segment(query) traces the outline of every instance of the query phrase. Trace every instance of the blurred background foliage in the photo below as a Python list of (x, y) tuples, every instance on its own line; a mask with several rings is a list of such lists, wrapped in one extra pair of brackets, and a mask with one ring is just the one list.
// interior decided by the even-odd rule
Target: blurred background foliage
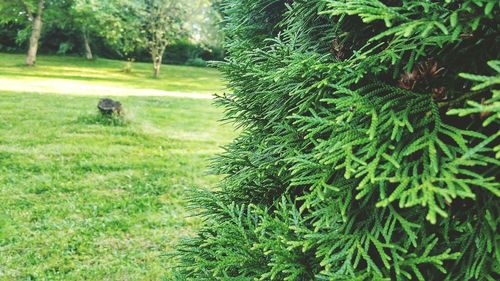
[[(44, 23), (39, 50), (40, 54), (74, 55), (81, 56), (85, 55), (84, 33), (90, 34), (89, 44), (95, 57), (114, 59), (131, 59), (142, 62), (151, 62), (151, 57), (146, 48), (131, 41), (138, 37), (136, 33), (141, 31), (132, 29), (133, 13), (128, 13), (127, 5), (134, 5), (135, 0), (114, 1), (76, 0), (67, 1), (63, 0), (48, 0), (46, 11), (44, 17)], [(189, 15), (184, 23), (184, 28), (186, 32), (177, 36), (176, 40), (166, 48), (163, 61), (168, 64), (185, 64), (195, 66), (205, 66), (208, 61), (218, 61), (224, 59), (224, 51), (222, 47), (223, 34), (219, 25), (222, 18), (218, 0), (186, 0), (185, 4), (189, 10)], [(31, 24), (24, 11), (14, 4), (15, 1), (0, 0), (0, 52), (17, 53), (24, 53), (28, 48), (31, 31)]]

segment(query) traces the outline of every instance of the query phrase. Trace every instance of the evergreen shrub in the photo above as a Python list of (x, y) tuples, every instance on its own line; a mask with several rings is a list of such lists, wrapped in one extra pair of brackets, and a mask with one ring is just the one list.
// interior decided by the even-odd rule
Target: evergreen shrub
[(214, 162), (214, 172), (226, 175), (216, 191), (194, 193), (190, 201), (205, 221), (195, 237), (184, 240), (178, 247), (179, 275), (192, 280), (500, 280), (499, 187), (500, 47), (500, 12), (498, 0), (340, 0), (224, 0), (227, 61), (221, 66), (229, 81), (230, 92), (217, 100), (226, 109), (226, 118), (241, 128), (242, 133)]

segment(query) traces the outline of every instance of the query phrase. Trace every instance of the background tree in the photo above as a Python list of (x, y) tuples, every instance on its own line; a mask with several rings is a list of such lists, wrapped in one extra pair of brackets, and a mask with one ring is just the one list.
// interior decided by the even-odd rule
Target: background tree
[(141, 7), (139, 1), (135, 0), (114, 0), (108, 1), (86, 0), (73, 0), (69, 9), (70, 13), (69, 21), (72, 28), (81, 34), (85, 56), (88, 60), (93, 58), (91, 47), (91, 38), (96, 37), (104, 39), (106, 43), (118, 52), (126, 54), (135, 50), (140, 44), (140, 22), (141, 24), (140, 14), (136, 11)]
[(500, 3), (495, 0), (449, 0), (445, 1), (387, 0), (225, 0), (228, 61), (222, 67), (229, 81), (230, 93), (218, 99), (226, 110), (227, 119), (235, 122), (243, 131), (214, 164), (214, 171), (226, 176), (217, 192), (199, 192), (193, 195), (192, 205), (201, 209), (204, 225), (196, 237), (186, 240), (179, 248), (181, 280), (489, 280), (497, 280), (500, 275), (500, 240), (499, 127), (498, 88), (499, 83)]
[(29, 1), (20, 0), (25, 7), (27, 16), (32, 23), (32, 27), (31, 36), (29, 42), (29, 48), (27, 53), (26, 62), (27, 65), (31, 66), (35, 65), (38, 48), (38, 45), (41, 35), (43, 24), (42, 18), (45, 7), (45, 0), (39, 0), (35, 2)]
[[(95, 55), (117, 59), (124, 59), (132, 57), (139, 61), (151, 61), (151, 55), (146, 40), (152, 34), (144, 31), (150, 23), (145, 21), (147, 0), (111, 0), (107, 1), (89, 0), (45, 0), (46, 8), (43, 14), (43, 28), (40, 35), (39, 52), (47, 53), (68, 54), (82, 54), (89, 59)], [(168, 27), (167, 31), (176, 28), (182, 32), (175, 32), (169, 36), (171, 40), (164, 51), (162, 62), (181, 64), (196, 63), (203, 66), (206, 60), (221, 60), (223, 55), (222, 49), (220, 45), (221, 37), (218, 24), (220, 18), (218, 10), (214, 8), (212, 0), (189, 0), (178, 2), (178, 9), (171, 11), (185, 10), (179, 18), (180, 24)], [(19, 1), (0, 0), (0, 51), (17, 52), (28, 48), (32, 27), (32, 23), (26, 13), (25, 6)]]
[(55, 25), (62, 25), (68, 21), (69, 6), (72, 1), (54, 0), (15, 0), (0, 2), (0, 13), (3, 23), (14, 23), (24, 27), (18, 34), (17, 42), (21, 43), (28, 40), (28, 47), (26, 59), (26, 65), (33, 66), (35, 65), (40, 42), (47, 26), (50, 28)]
[(0, 23), (14, 23), (26, 26), (24, 34), (29, 34), (29, 43), (25, 64), (31, 66), (35, 65), (39, 41), (42, 33), (43, 21), (43, 15), (45, 10), (46, 0), (14, 0), (10, 1), (6, 0), (0, 0)]
[(38, 49), (38, 43), (40, 40), (40, 36), (42, 32), (42, 27), (43, 23), (42, 19), (43, 11), (45, 8), (45, 0), (38, 0), (36, 3), (36, 7), (34, 10), (31, 4), (33, 2), (22, 1), (26, 8), (26, 13), (31, 22), (33, 22), (31, 31), (30, 44), (28, 49), (28, 53), (26, 56), (26, 64), (31, 66), (35, 65), (36, 61), (36, 56)]
[[(82, 36), (83, 42), (83, 48), (85, 52), (85, 57), (89, 60), (93, 59), (93, 55), (91, 45), (90, 43), (91, 39), (91, 34), (98, 30), (102, 28), (99, 23), (99, 21), (106, 12), (107, 11), (101, 7), (104, 2), (101, 1), (97, 2), (90, 0), (74, 0), (74, 1), (70, 10), (71, 12), (71, 16), (70, 18), (74, 25), (80, 32)], [(105, 3), (110, 3), (113, 1), (109, 1)]]
[(222, 18), (220, 11), (218, 0), (186, 0), (186, 5), (188, 5), (190, 10), (185, 25), (187, 28), (191, 40), (211, 46), (215, 46), (219, 47), (223, 40), (223, 35), (221, 26)]
[(184, 34), (185, 30), (183, 25), (187, 14), (187, 5), (179, 0), (145, 0), (143, 4), (142, 15), (144, 30), (142, 38), (145, 45), (150, 53), (153, 64), (154, 77), (158, 78), (160, 74), (160, 70), (165, 49), (168, 45), (173, 43), (176, 39), (181, 38)]

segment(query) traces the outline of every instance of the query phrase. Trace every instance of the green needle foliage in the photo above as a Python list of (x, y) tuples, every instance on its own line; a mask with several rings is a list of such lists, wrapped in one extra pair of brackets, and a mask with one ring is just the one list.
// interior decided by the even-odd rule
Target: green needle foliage
[(500, 200), (499, 167), (500, 67), (498, 47), (500, 43), (500, 2), (493, 0), (383, 0), (228, 0), (224, 2), (229, 59), (222, 67), (228, 77), (231, 93), (219, 98), (218, 102), (226, 109), (227, 119), (242, 127), (242, 133), (217, 160), (214, 166), (215, 172), (227, 175), (216, 192), (200, 192), (192, 196), (193, 207), (199, 208), (205, 222), (199, 233), (179, 246), (180, 275), (191, 280), (500, 280)]

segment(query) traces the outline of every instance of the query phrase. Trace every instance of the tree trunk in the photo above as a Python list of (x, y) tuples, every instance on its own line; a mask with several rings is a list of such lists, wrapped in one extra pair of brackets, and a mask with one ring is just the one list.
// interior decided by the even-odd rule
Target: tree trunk
[(43, 23), (42, 20), (42, 16), (44, 8), (44, 4), (45, 0), (39, 0), (36, 14), (33, 18), (32, 23), (32, 31), (29, 43), (29, 48), (26, 59), (26, 65), (30, 66), (34, 66), (36, 62), (37, 53), (39, 40), (41, 35), (42, 27)]
[(155, 52), (152, 52), (153, 65), (154, 75), (153, 73), (154, 78), (159, 78), (160, 76), (160, 70), (162, 62), (163, 52), (164, 51), (156, 52), (158, 51), (153, 51)]
[(85, 55), (86, 59), (90, 60), (94, 59), (93, 58), (92, 50), (91, 49), (89, 40), (88, 35), (86, 32), (83, 32), (84, 45), (85, 51)]

